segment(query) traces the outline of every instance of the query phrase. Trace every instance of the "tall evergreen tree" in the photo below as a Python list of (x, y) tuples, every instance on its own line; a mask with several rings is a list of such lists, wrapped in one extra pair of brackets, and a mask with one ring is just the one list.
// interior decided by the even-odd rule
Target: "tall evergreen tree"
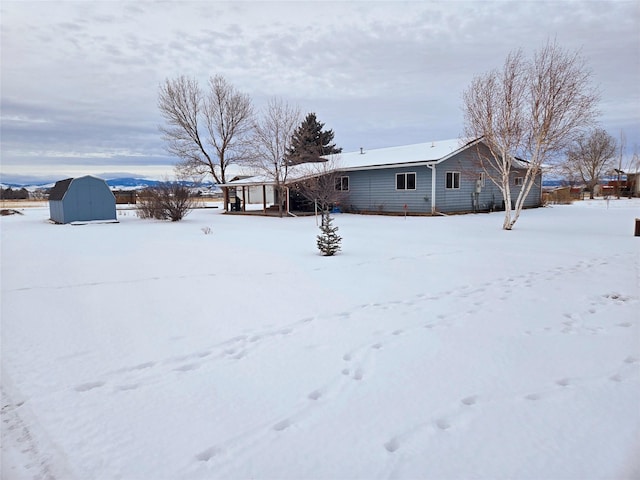
[(307, 115), (300, 125), (295, 131), (292, 137), (291, 145), (287, 151), (286, 158), (289, 165), (294, 165), (302, 163), (323, 161), (319, 157), (332, 154), (341, 153), (342, 148), (337, 148), (333, 142), (334, 136), (333, 130), (324, 130), (324, 123), (318, 121), (314, 112)]

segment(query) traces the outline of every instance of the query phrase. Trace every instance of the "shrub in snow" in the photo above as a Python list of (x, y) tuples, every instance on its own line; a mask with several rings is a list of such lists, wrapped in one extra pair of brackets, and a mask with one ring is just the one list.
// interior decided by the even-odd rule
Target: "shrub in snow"
[(177, 182), (163, 182), (154, 187), (150, 187), (142, 191), (139, 195), (137, 203), (137, 213), (140, 218), (177, 221), (181, 220), (185, 216), (193, 209), (195, 200), (189, 189)]
[(322, 214), (322, 222), (320, 226), (321, 233), (317, 237), (317, 246), (318, 248), (324, 256), (332, 256), (340, 250), (341, 237), (336, 234), (338, 227), (332, 225), (333, 219), (326, 209)]
[(206, 227), (202, 227), (202, 229), (201, 229), (204, 234), (207, 235), (211, 234), (212, 232), (211, 228), (208, 226), (204, 226)]

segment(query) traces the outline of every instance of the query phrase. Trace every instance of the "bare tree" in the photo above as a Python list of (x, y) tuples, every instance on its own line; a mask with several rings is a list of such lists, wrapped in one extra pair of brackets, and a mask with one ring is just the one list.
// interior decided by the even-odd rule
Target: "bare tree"
[[(638, 151), (638, 144), (634, 145), (634, 150), (627, 169), (627, 174), (632, 173), (633, 177), (631, 181), (628, 180), (629, 187), (631, 196), (635, 196), (636, 192), (638, 192), (637, 182), (639, 181), (638, 176), (640, 173), (640, 155)], [(629, 179), (629, 177), (626, 178)]]
[(612, 167), (612, 161), (616, 155), (616, 140), (604, 130), (600, 128), (596, 128), (590, 132), (582, 135), (575, 140), (568, 148), (566, 160), (562, 166), (562, 170), (568, 178), (577, 178), (585, 184), (590, 194), (590, 198), (594, 199), (594, 190), (601, 177), (606, 171)]
[(260, 119), (255, 122), (253, 130), (251, 164), (254, 169), (274, 181), (279, 209), (279, 215), (283, 215), (284, 187), (291, 167), (287, 162), (286, 153), (290, 146), (293, 132), (300, 121), (300, 110), (296, 107), (290, 105), (280, 98), (272, 98), (268, 103)]
[[(463, 107), (465, 122), (465, 135), (474, 138), (483, 138), (483, 143), (489, 148), (489, 154), (482, 154), (479, 147), (481, 166), (490, 180), (501, 190), (505, 206), (504, 230), (511, 230), (519, 217), (525, 201), (544, 164), (551, 161), (573, 141), (583, 128), (592, 125), (596, 115), (597, 92), (590, 85), (591, 74), (579, 54), (565, 51), (555, 43), (549, 42), (535, 54), (531, 60), (526, 60), (520, 50), (510, 53), (507, 57), (502, 70), (494, 70), (475, 78), (468, 89), (463, 94)], [(510, 174), (514, 166), (524, 170), (523, 182), (515, 202), (513, 213), (510, 183)], [(527, 159), (522, 162), (518, 157)]]
[(247, 158), (248, 140), (253, 120), (253, 108), (249, 96), (239, 92), (221, 76), (216, 76), (209, 79), (209, 93), (204, 93), (196, 80), (181, 76), (174, 79), (168, 79), (160, 86), (158, 106), (167, 126), (160, 127), (169, 153), (181, 159), (176, 168), (182, 176), (198, 174), (210, 174), (216, 183), (227, 183), (226, 172), (230, 165), (243, 162)]
[(139, 194), (137, 204), (137, 213), (140, 218), (147, 219), (170, 220), (173, 222), (181, 220), (192, 211), (195, 206), (196, 201), (189, 188), (184, 185), (180, 182), (174, 182), (164, 181), (155, 186), (147, 188)]
[(618, 146), (618, 164), (615, 170), (616, 174), (616, 195), (617, 199), (620, 199), (621, 193), (621, 176), (623, 173), (623, 161), (626, 148), (626, 137), (625, 133), (622, 129), (620, 132), (620, 140)]
[(294, 185), (301, 195), (311, 202), (323, 212), (328, 212), (332, 206), (344, 202), (348, 195), (348, 179), (342, 173), (339, 168), (340, 160), (340, 155), (336, 154), (331, 156), (325, 161), (320, 161), (316, 159), (311, 163), (303, 164), (298, 166), (301, 179)]

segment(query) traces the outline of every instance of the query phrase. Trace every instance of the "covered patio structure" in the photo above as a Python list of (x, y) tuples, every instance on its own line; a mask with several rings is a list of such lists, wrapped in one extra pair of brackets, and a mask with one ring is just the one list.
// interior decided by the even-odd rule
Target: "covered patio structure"
[[(225, 196), (228, 200), (225, 210), (232, 213), (272, 215), (279, 214), (280, 210), (279, 205), (282, 200), (282, 213), (286, 215), (292, 215), (290, 208), (291, 203), (290, 198), (289, 186), (280, 184), (280, 190), (274, 179), (263, 175), (258, 175), (249, 177), (236, 177), (226, 184), (220, 184), (219, 187), (225, 191)], [(279, 190), (283, 192), (283, 198), (280, 199)]]

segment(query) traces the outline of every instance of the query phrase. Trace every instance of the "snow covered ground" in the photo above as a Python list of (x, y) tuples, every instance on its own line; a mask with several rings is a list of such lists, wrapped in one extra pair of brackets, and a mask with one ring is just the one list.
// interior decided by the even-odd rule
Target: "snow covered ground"
[(431, 218), (335, 215), (344, 250), (336, 257), (319, 257), (315, 248), (316, 225), (313, 217), (286, 219), (221, 215), (219, 209), (196, 210), (181, 223), (143, 221), (130, 212), (119, 212), (120, 224), (51, 225), (46, 208), (25, 209), (23, 216), (2, 217), (1, 339), (2, 373), (2, 479), (168, 479), (301, 478), (554, 479), (640, 478), (640, 238), (633, 237), (634, 217), (640, 217), (640, 201), (626, 199), (607, 203), (599, 200), (525, 211), (512, 232), (501, 231), (501, 213)]

